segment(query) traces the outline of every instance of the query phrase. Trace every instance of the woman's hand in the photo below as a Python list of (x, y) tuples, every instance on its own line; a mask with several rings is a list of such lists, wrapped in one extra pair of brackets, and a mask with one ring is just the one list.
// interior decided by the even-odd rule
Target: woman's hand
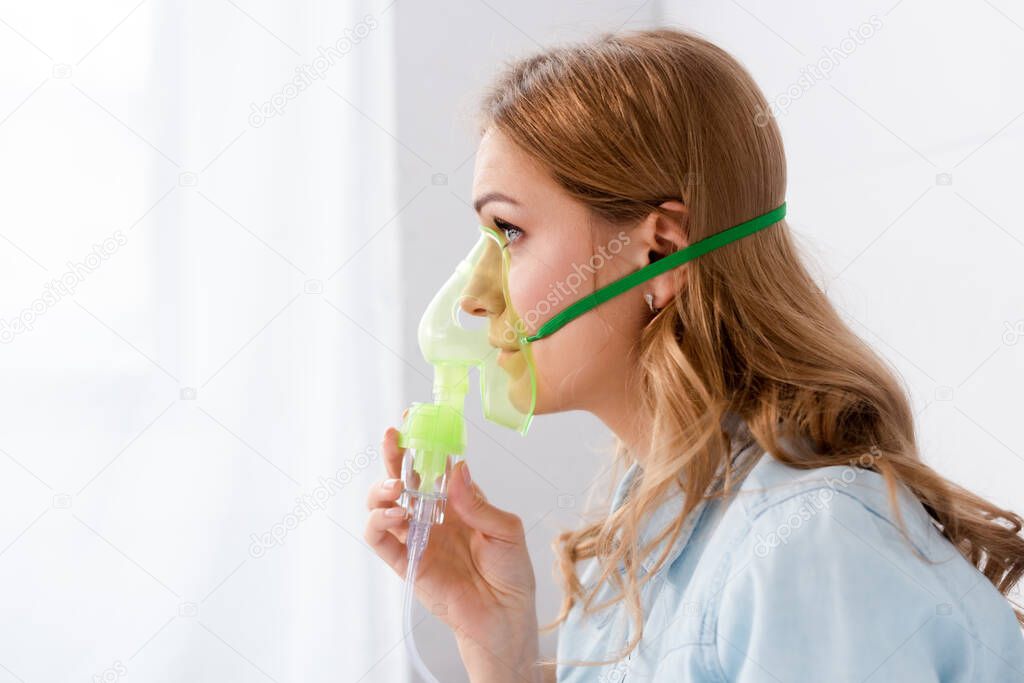
[[(474, 681), (539, 681), (537, 624), (535, 608), (535, 579), (520, 517), (490, 505), (477, 485), (471, 481), (466, 463), (461, 461), (451, 473), (444, 523), (432, 527), (429, 541), (417, 571), (416, 595), (420, 602), (454, 630), (466, 670)], [(382, 443), (387, 479), (371, 487), (367, 501), (369, 510), (364, 539), (400, 577), (405, 578), (407, 563), (406, 539), (408, 527), (403, 508), (395, 504), (402, 489), (400, 474), (404, 450), (398, 446), (398, 429), (388, 428)]]

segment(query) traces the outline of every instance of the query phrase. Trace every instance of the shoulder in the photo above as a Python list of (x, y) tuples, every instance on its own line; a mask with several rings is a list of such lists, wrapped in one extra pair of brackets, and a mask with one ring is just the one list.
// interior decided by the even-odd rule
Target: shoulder
[[(802, 503), (820, 501), (824, 507), (829, 508), (833, 500), (839, 498), (844, 506), (849, 504), (854, 509), (860, 508), (881, 520), (895, 523), (897, 519), (889, 499), (889, 495), (884, 477), (875, 471), (848, 465), (803, 469), (789, 466), (765, 451), (740, 486), (735, 502), (747, 522), (753, 523), (764, 515), (771, 517)], [(899, 508), (905, 522), (921, 541), (928, 535), (923, 533), (931, 526), (927, 513), (913, 494), (900, 484), (897, 488)]]
[(941, 535), (916, 497), (904, 485), (897, 486), (897, 500), (907, 537), (902, 532), (883, 477), (870, 470), (841, 466), (805, 470), (787, 466), (765, 452), (728, 506), (715, 538), (722, 550), (706, 626), (706, 636), (713, 642), (714, 662), (726, 680), (772, 680), (771, 674), (784, 679), (799, 672), (834, 680), (837, 671), (860, 680), (875, 674), (881, 680), (975, 680), (994, 675), (993, 680), (1024, 680), (1024, 642), (1009, 604), (973, 566)]

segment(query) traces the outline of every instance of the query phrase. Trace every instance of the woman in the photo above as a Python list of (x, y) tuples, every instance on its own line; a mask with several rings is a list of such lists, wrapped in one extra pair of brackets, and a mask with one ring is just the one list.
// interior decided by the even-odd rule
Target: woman
[[(565, 597), (559, 617), (558, 667), (539, 665), (533, 575), (519, 518), (490, 504), (461, 463), (449, 488), (449, 519), (434, 529), (417, 581), (418, 596), (453, 628), (472, 681), (556, 680), (561, 681), (1024, 681), (1024, 640), (1008, 594), (1024, 571), (1022, 519), (943, 479), (919, 459), (909, 401), (893, 373), (843, 322), (802, 263), (783, 220), (622, 293), (533, 345), (538, 384), (536, 413), (588, 409), (617, 435), (617, 460), (627, 467), (605, 517), (556, 539)], [(580, 290), (597, 288), (681, 248), (779, 206), (785, 200), (786, 168), (781, 136), (761, 91), (735, 59), (698, 36), (667, 29), (603, 36), (588, 43), (554, 49), (513, 63), (486, 95), (474, 181), (480, 222), (504, 234), (511, 257), (508, 292), (515, 310), (530, 311), (598, 247), (618, 238), (619, 250)], [(405, 576), (405, 520), (398, 506), (400, 450), (392, 427), (383, 441), (389, 479), (370, 491), (366, 540), (399, 575)], [(496, 320), (502, 304), (469, 299), (465, 310)], [(553, 312), (587, 293), (559, 288)]]

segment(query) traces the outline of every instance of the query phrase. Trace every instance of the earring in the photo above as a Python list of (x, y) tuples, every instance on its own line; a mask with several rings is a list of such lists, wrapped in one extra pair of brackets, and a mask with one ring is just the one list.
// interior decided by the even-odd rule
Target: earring
[(644, 298), (649, 308), (652, 313), (656, 312), (653, 301), (653, 294), (649, 292), (644, 294)]

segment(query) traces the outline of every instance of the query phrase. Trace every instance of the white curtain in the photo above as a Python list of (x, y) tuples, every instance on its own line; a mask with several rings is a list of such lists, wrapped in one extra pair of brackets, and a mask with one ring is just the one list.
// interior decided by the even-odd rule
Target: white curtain
[(278, 3), (256, 0), (165, 3), (132, 0), (106, 3), (0, 4), (0, 374), (0, 681), (396, 681), (406, 677), (399, 619), (399, 584), (362, 542), (365, 486), (380, 478), (379, 431), (400, 413), (399, 318), (396, 255), (392, 65), (394, 12), (387, 1)]

